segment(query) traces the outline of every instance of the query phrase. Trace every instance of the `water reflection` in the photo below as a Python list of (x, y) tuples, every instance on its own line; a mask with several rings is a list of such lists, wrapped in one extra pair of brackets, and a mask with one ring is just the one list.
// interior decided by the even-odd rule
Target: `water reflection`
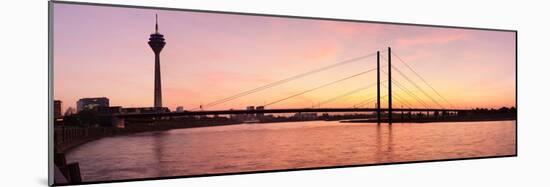
[(376, 148), (375, 155), (376, 153), (375, 159), (377, 163), (387, 162), (391, 162), (393, 157), (393, 133), (392, 126), (394, 126), (390, 123), (391, 124), (380, 124), (376, 125)]
[(143, 178), (251, 171), (287, 169), (396, 162), (488, 156), (509, 155), (515, 154), (515, 121), (411, 124), (404, 123), (384, 124), (346, 124), (333, 121), (312, 121), (306, 122), (259, 124), (250, 124), (173, 130), (160, 132), (154, 132), (106, 138), (83, 145), (67, 153), (68, 161), (79, 161), (83, 180), (88, 181)]
[[(163, 133), (164, 132), (158, 132), (157, 134), (153, 136), (153, 145), (152, 147), (154, 155), (154, 158), (157, 162), (158, 167), (163, 168), (161, 167), (166, 167), (162, 161), (163, 150), (164, 148), (163, 140), (165, 136)], [(157, 168), (156, 173), (156, 175), (159, 176), (164, 176), (168, 174), (161, 172), (164, 170), (158, 170)]]

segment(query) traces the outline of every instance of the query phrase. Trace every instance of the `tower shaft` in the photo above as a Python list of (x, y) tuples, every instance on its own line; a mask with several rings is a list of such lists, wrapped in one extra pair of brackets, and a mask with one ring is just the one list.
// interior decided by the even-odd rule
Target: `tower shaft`
[(162, 103), (162, 92), (161, 79), (160, 60), (160, 53), (155, 53), (155, 71), (154, 76), (155, 80), (154, 85), (154, 106), (155, 108), (159, 108), (163, 106)]

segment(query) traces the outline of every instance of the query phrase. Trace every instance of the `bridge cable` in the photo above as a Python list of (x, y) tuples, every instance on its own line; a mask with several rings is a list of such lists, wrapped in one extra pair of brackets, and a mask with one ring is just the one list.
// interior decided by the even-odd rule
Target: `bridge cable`
[(321, 88), (335, 84), (352, 78), (368, 73), (373, 71), (377, 69), (375, 68), (355, 74), (351, 76), (346, 77), (341, 79), (324, 84), (307, 90), (301, 92), (275, 101), (263, 105), (264, 107), (267, 106), (275, 104), (289, 99), (294, 97), (302, 95), (309, 92), (314, 91)]
[(392, 54), (403, 64), (410, 70), (419, 78), (427, 85), (431, 88), (432, 92), (433, 91), (442, 99), (453, 108), (454, 108), (453, 104), (452, 104), (444, 97), (430, 84), (418, 73), (411, 67), (400, 58), (401, 57), (394, 52), (396, 51), (391, 51)]
[(318, 108), (319, 107), (324, 104), (332, 102), (336, 100), (347, 96), (364, 90), (374, 86), (377, 84), (375, 83), (362, 87), (358, 88), (345, 93), (331, 98), (323, 101), (318, 104)]
[(356, 108), (358, 106), (363, 106), (364, 103), (368, 104), (369, 103), (373, 101), (376, 97), (372, 97), (368, 99), (367, 99), (355, 104), (355, 105), (352, 106), (352, 108)]
[(252, 89), (224, 98), (208, 103), (203, 106), (197, 108), (191, 109), (194, 110), (211, 107), (216, 105), (230, 101), (247, 95), (267, 89), (288, 82), (307, 76), (327, 70), (333, 68), (354, 62), (370, 57), (376, 55), (376, 52), (350, 59), (339, 62), (326, 66), (293, 76), (280, 80), (271, 83)]
[(439, 102), (432, 97), (413, 81), (407, 76), (403, 73), (396, 67), (392, 65), (393, 68), (409, 82), (425, 95), (433, 102), (439, 106), (439, 107), (444, 108)]
[[(420, 91), (433, 102), (438, 105), (442, 108), (445, 108), (434, 99), (428, 94), (419, 86), (407, 76), (396, 67), (397, 66), (392, 65), (393, 70), (394, 69), (410, 83)], [(387, 62), (387, 59), (383, 58), (382, 59)]]
[[(396, 93), (392, 93), (392, 96), (396, 96), (396, 98), (395, 99), (399, 101), (399, 103), (403, 105), (403, 104), (409, 107), (410, 108), (412, 108), (413, 105), (411, 104), (398, 94)], [(386, 85), (381, 83), (381, 84), (384, 88), (388, 88), (387, 87)]]
[(396, 85), (397, 87), (408, 95), (414, 98), (417, 102), (421, 104), (426, 108), (430, 108), (422, 99), (415, 94), (400, 83), (396, 80), (392, 80), (392, 83)]
[[(354, 105), (354, 108), (358, 108), (368, 104), (374, 102), (376, 98), (376, 96), (372, 98), (364, 101), (360, 102), (360, 104), (358, 104)], [(385, 98), (389, 95), (384, 95), (379, 98), (383, 99), (381, 98)], [(367, 101), (369, 102), (364, 102)]]
[(400, 103), (400, 104), (404, 105), (404, 106), (409, 108), (413, 108), (411, 104), (406, 100), (398, 94), (397, 93), (393, 93), (391, 94), (396, 96), (396, 101), (397, 99)]
[[(418, 103), (422, 104), (425, 108), (429, 108), (427, 104), (415, 94), (411, 91), (405, 87), (398, 81), (396, 79), (392, 78), (392, 83), (394, 83), (397, 87), (408, 95), (414, 98)], [(380, 71), (387, 75), (387, 73), (383, 70)]]

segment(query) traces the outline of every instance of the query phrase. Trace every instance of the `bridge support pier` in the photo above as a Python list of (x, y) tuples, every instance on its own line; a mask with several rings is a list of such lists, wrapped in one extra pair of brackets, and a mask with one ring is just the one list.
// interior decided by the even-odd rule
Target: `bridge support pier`
[(125, 128), (125, 119), (120, 117), (114, 116), (112, 116), (111, 119), (111, 125), (114, 127), (121, 128)]

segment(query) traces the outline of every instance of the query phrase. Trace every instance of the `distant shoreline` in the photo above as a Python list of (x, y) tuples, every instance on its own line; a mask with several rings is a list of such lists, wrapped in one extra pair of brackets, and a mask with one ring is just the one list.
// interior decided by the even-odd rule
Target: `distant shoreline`
[[(437, 119), (439, 118), (427, 119), (394, 119), (393, 118), (392, 123), (425, 123), (444, 122), (473, 122), (494, 121), (504, 121), (517, 120), (517, 118), (515, 117), (503, 117), (501, 118), (443, 118)], [(349, 120), (342, 120), (339, 122), (344, 123), (377, 123), (379, 122), (375, 119), (353, 119)], [(388, 119), (381, 119), (380, 123), (389, 123)]]

